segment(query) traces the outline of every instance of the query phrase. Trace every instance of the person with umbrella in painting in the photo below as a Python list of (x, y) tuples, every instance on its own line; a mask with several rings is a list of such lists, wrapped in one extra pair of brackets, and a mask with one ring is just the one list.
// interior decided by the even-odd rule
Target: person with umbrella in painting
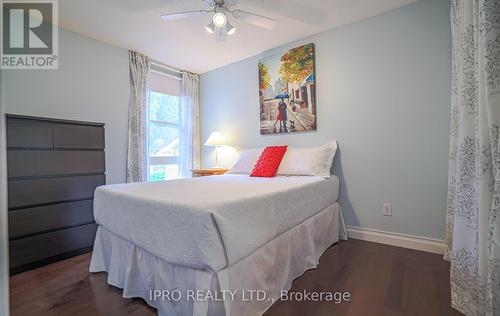
[(279, 121), (280, 123), (280, 133), (281, 131), (281, 120), (282, 114), (281, 116), (281, 111), (279, 111), (279, 105), (278, 108), (278, 114), (275, 122), (273, 126), (273, 130), (275, 134), (277, 132), (276, 127), (276, 125)]
[(280, 121), (280, 132), (288, 132), (287, 127), (287, 106), (285, 102), (284, 101), (285, 98), (289, 98), (289, 96), (287, 93), (283, 93), (276, 96), (275, 99), (281, 99), (278, 105), (278, 116), (276, 121), (274, 125), (279, 121)]

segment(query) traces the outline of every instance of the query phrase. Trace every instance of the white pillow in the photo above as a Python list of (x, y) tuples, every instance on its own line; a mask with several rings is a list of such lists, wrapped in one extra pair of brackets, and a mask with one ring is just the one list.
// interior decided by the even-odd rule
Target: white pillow
[(264, 148), (255, 148), (253, 149), (247, 149), (239, 151), (239, 158), (235, 165), (226, 173), (239, 174), (249, 174), (253, 171), (254, 166), (261, 155)]
[(282, 160), (277, 172), (278, 175), (305, 175), (320, 176), (326, 178), (330, 178), (330, 171), (337, 148), (336, 140), (318, 147), (307, 148), (289, 147), (288, 148)]

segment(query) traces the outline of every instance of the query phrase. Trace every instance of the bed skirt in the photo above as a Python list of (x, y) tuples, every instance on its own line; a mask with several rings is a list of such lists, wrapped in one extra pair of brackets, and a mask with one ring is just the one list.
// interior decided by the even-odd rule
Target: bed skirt
[(308, 270), (317, 267), (319, 258), (327, 248), (339, 240), (348, 238), (339, 204), (335, 203), (309, 219), (273, 239), (245, 258), (220, 271), (196, 269), (167, 262), (107, 230), (101, 226), (98, 228), (90, 265), (90, 272), (107, 272), (109, 284), (123, 289), (123, 297), (127, 298), (138, 297), (142, 298), (150, 305), (158, 309), (159, 315), (230, 316), (260, 315), (279, 299), (282, 291), (290, 289), (293, 280)]

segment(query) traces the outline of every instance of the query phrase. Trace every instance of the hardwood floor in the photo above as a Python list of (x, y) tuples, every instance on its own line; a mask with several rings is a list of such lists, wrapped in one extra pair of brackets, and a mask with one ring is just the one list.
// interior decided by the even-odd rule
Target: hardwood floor
[[(293, 282), (292, 291), (348, 291), (351, 296), (350, 301), (337, 304), (333, 302), (312, 302), (280, 301), (274, 304), (264, 315), (269, 316), (296, 315), (320, 316), (326, 315), (462, 315), (450, 307), (449, 265), (438, 255), (352, 239), (335, 244), (322, 255), (318, 268), (307, 272)], [(90, 254), (85, 254), (11, 277), (10, 283), (11, 315), (156, 315), (156, 311), (140, 299), (125, 299), (121, 297), (122, 291), (106, 284), (106, 273), (89, 274), (88, 270)]]

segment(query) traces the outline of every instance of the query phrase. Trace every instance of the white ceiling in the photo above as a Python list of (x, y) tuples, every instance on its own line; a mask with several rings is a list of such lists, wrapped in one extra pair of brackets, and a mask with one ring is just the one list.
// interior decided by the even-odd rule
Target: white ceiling
[(165, 21), (160, 18), (161, 14), (203, 8), (202, 0), (59, 0), (60, 25), (73, 31), (117, 46), (141, 52), (160, 62), (182, 69), (202, 73), (263, 52), (274, 47), (317, 33), (383, 13), (419, 0), (310, 0), (306, 1), (292, 0), (239, 0), (235, 7), (273, 18), (278, 20), (277, 27), (271, 31), (229, 18), (237, 28), (236, 34), (228, 37), (227, 42), (217, 43), (212, 34), (207, 33), (203, 26), (210, 22), (210, 16), (195, 17), (183, 20)]

